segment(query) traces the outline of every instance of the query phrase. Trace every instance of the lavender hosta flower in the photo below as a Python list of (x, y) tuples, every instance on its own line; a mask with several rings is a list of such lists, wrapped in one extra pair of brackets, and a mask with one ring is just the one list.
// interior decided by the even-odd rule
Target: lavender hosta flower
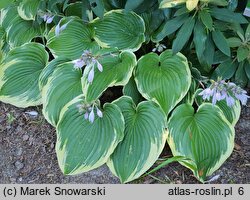
[(93, 123), (95, 118), (94, 109), (92, 109), (90, 113), (88, 118), (89, 120), (89, 122)]
[(85, 62), (83, 59), (77, 59), (73, 61), (74, 67), (76, 69), (82, 68), (86, 63)]
[(99, 110), (96, 106), (96, 109), (98, 117), (102, 118), (103, 116), (103, 114), (101, 110)]
[(232, 107), (235, 103), (235, 99), (229, 95), (227, 95), (226, 98), (226, 102), (229, 107)]
[(235, 94), (235, 97), (241, 101), (242, 105), (246, 105), (248, 98), (250, 98), (247, 94), (246, 96), (246, 91), (243, 90), (241, 94)]
[(157, 43), (155, 47), (155, 49), (154, 47), (152, 51), (154, 52), (158, 51), (160, 53), (165, 50), (163, 49), (166, 49), (166, 46), (163, 44), (161, 44)]
[(237, 99), (241, 101), (242, 105), (246, 105), (247, 101), (249, 97), (247, 94), (247, 92), (238, 86), (231, 84), (230, 85), (230, 90)]
[(55, 28), (55, 36), (58, 37), (61, 32), (66, 29), (67, 25), (71, 22), (71, 20), (63, 25), (61, 26), (60, 27), (61, 19)]
[(46, 22), (48, 24), (52, 23), (52, 22), (54, 18), (54, 16), (47, 13), (43, 14), (41, 17), (43, 18), (44, 22)]
[(214, 105), (215, 105), (217, 101), (221, 101), (221, 100), (225, 99), (227, 94), (226, 91), (222, 90), (224, 91), (218, 91), (214, 93), (216, 94), (213, 94), (212, 103)]
[(90, 51), (88, 50), (84, 50), (82, 54), (83, 57), (92, 57), (92, 55)]
[(101, 63), (96, 60), (98, 70), (101, 72), (103, 71), (103, 66), (100, 64)]
[(81, 68), (85, 66), (88, 68), (90, 68), (87, 79), (89, 83), (92, 83), (94, 79), (95, 71), (94, 71), (96, 66), (101, 73), (103, 71), (103, 67), (102, 65), (92, 53), (88, 50), (84, 50), (80, 58), (73, 61), (75, 70), (76, 69)]
[(224, 80), (220, 80), (216, 82), (213, 81), (209, 88), (207, 88), (200, 93), (198, 94), (205, 100), (210, 100), (211, 96), (212, 98), (212, 104), (215, 105), (217, 101), (220, 101), (225, 99), (228, 106), (231, 107), (235, 104), (236, 100), (237, 99), (241, 101), (242, 105), (246, 105), (247, 101), (249, 97), (246, 91), (242, 89), (238, 86), (233, 83), (229, 82), (225, 82)]
[(52, 22), (54, 18), (54, 16), (51, 16), (47, 18), (46, 23), (48, 24), (52, 23)]
[(91, 83), (93, 82), (94, 76), (94, 68), (93, 66), (88, 75), (88, 82)]
[(103, 113), (102, 112), (98, 107), (96, 103), (95, 102), (91, 104), (87, 103), (82, 103), (75, 106), (78, 108), (80, 114), (83, 114), (83, 118), (86, 120), (87, 120), (91, 123), (93, 123), (95, 119), (95, 115), (96, 113), (98, 117), (101, 118), (103, 117)]
[[(212, 98), (212, 104), (215, 105), (217, 101), (217, 99), (216, 95), (213, 95)], [(217, 94), (217, 96), (218, 96), (218, 95)]]
[(203, 100), (209, 100), (212, 95), (213, 97), (214, 89), (211, 90), (210, 88), (207, 88), (200, 93), (199, 94), (201, 97), (202, 95)]
[(84, 115), (84, 119), (87, 120), (89, 117), (89, 113), (87, 111)]

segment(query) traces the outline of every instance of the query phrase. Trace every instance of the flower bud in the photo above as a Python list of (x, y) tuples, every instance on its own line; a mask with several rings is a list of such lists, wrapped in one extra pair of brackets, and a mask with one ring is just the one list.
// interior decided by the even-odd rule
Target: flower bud
[(87, 120), (89, 117), (89, 113), (87, 111), (84, 115), (84, 119)]
[(71, 22), (71, 20), (65, 24), (61, 26), (60, 27), (61, 19), (57, 25), (56, 24), (55, 31), (55, 36), (58, 37), (61, 31), (62, 32), (65, 28), (66, 30), (67, 25)]
[(89, 122), (93, 123), (94, 121), (94, 117), (95, 119), (93, 108), (89, 115), (89, 119), (88, 117), (89, 121)]
[(91, 83), (93, 82), (94, 76), (94, 68), (93, 66), (88, 75), (88, 82)]
[(97, 113), (97, 114), (101, 119), (103, 116), (103, 115), (102, 111), (97, 108), (96, 107)]
[(103, 70), (103, 66), (97, 61), (96, 60), (97, 64), (97, 67), (100, 72), (104, 71)]
[(48, 16), (46, 22), (48, 24), (52, 23), (54, 16)]
[(80, 59), (77, 59), (73, 61), (74, 65), (74, 68), (77, 69), (82, 68), (85, 64), (84, 60)]

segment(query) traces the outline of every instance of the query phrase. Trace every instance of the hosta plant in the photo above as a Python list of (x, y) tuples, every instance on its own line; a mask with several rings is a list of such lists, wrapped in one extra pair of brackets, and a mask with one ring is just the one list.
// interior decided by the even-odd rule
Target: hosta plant
[(203, 182), (219, 168), (231, 154), (234, 146), (234, 127), (240, 117), (241, 104), (247, 104), (248, 94), (233, 82), (246, 86), (249, 81), (250, 59), (249, 35), (250, 27), (248, 20), (237, 7), (237, 1), (213, 0), (190, 1), (152, 0), (85, 0), (81, 1), (59, 0), (55, 1), (49, 0), (14, 0), (12, 1), (1, 1), (0, 30), (0, 101), (24, 108), (31, 106), (42, 105), (44, 118), (56, 128), (57, 136), (56, 151), (60, 168), (64, 174), (71, 175), (86, 172), (106, 164), (115, 176), (123, 182), (127, 182), (137, 179), (148, 171), (158, 159), (165, 146), (169, 145), (173, 155), (167, 162), (176, 161), (193, 171), (198, 180)]

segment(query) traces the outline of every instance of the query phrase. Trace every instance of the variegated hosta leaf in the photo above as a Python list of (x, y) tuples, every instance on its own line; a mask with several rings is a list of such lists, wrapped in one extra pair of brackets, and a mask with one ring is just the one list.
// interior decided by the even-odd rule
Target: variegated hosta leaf
[(39, 0), (24, 0), (22, 1), (21, 1), (17, 9), (18, 9), (18, 12), (19, 16), (25, 20), (35, 20), (36, 15), (38, 10), (39, 5), (41, 1)]
[(91, 68), (86, 68), (85, 67), (82, 84), (83, 82), (83, 91), (86, 97), (86, 102), (91, 102), (99, 98), (102, 94), (108, 87), (126, 85), (132, 75), (132, 72), (136, 64), (136, 59), (135, 55), (131, 52), (127, 51), (123, 51), (120, 55), (116, 56), (112, 55), (108, 56), (104, 56), (98, 60), (103, 65), (103, 70), (101, 73), (96, 67), (95, 70), (94, 75), (94, 79), (92, 83), (88, 83), (88, 75)]
[(234, 131), (233, 127), (226, 118), (220, 108), (209, 103), (203, 103), (196, 112), (196, 114), (193, 107), (189, 104), (182, 104), (174, 110), (168, 124), (169, 131), (168, 140), (169, 145), (174, 156), (183, 156), (192, 161), (184, 161), (180, 163), (193, 171), (194, 175), (202, 182), (223, 164), (223, 162), (231, 155), (234, 145)]
[(83, 2), (74, 2), (76, 3), (72, 3), (68, 4), (66, 9), (65, 10), (65, 15), (68, 16), (79, 16), (77, 17), (81, 18), (83, 17), (83, 13), (82, 11), (84, 4), (83, 6)]
[(10, 0), (6, 1), (5, 0), (1, 0), (0, 3), (0, 9), (5, 8), (12, 4), (14, 0)]
[(166, 116), (160, 107), (154, 102), (150, 101), (146, 101), (139, 103), (137, 107), (136, 106), (131, 98), (125, 96), (117, 100), (113, 103), (119, 106), (122, 111), (125, 121), (125, 136), (123, 140), (117, 147), (107, 163), (110, 169), (114, 174), (120, 178), (121, 182), (128, 182), (133, 180), (139, 177), (149, 169), (155, 162), (158, 158), (164, 147), (166, 140), (167, 132), (165, 128), (166, 126)]
[(231, 107), (228, 106), (225, 100), (221, 100), (223, 101), (218, 101), (216, 104), (223, 112), (228, 121), (233, 125), (231, 126), (235, 126), (239, 119), (240, 118), (241, 108), (240, 102), (237, 100), (235, 101), (235, 105), (234, 105)]
[(187, 0), (162, 0), (160, 4), (160, 8), (169, 8), (177, 6), (177, 5), (185, 3)]
[(199, 1), (209, 3), (220, 6), (226, 6), (228, 4), (227, 0), (162, 0), (160, 4), (160, 8), (169, 8), (174, 7), (181, 4), (186, 3), (186, 6), (189, 11), (191, 11), (198, 5)]
[(117, 145), (124, 137), (124, 119), (120, 110), (115, 104), (105, 104), (103, 110), (103, 118), (96, 118), (92, 124), (87, 120), (85, 120), (83, 114), (79, 112), (78, 107), (84, 100), (81, 95), (70, 102), (63, 108), (60, 116), (60, 120), (57, 126), (57, 139), (56, 150), (60, 167), (64, 174), (68, 174), (72, 175), (77, 174), (91, 170), (100, 166), (107, 162), (108, 159), (113, 152)]
[(186, 3), (186, 5), (187, 9), (191, 11), (196, 8), (199, 2), (199, 0), (187, 0)]
[(138, 65), (135, 72), (135, 80), (139, 91), (145, 99), (156, 101), (160, 105), (167, 114), (181, 101), (188, 91), (191, 84), (191, 73), (188, 64), (187, 59), (180, 52), (173, 56), (171, 50), (166, 50), (159, 56), (155, 53), (150, 53), (142, 56), (138, 62)]
[(133, 76), (132, 76), (129, 81), (123, 88), (123, 95), (125, 95), (131, 97), (136, 105), (143, 99), (137, 88), (135, 81)]
[(38, 83), (38, 79), (40, 74), (43, 69), (47, 64), (48, 58), (48, 54), (45, 50), (44, 46), (40, 44), (36, 43), (28, 43), (24, 45), (11, 50), (3, 61), (0, 66), (0, 101), (14, 105), (18, 107), (26, 107), (33, 106), (41, 104), (41, 96)]
[(57, 66), (66, 62), (70, 61), (69, 59), (63, 58), (61, 57), (59, 57), (52, 60), (52, 61), (48, 63), (48, 64), (42, 71), (39, 78), (39, 87), (42, 92), (43, 87), (47, 84), (47, 83), (49, 79), (53, 73), (54, 71), (57, 67)]
[(121, 50), (130, 50), (135, 51), (139, 49), (141, 45), (145, 40), (144, 31), (145, 33), (145, 27), (143, 19), (135, 13), (131, 11), (132, 12), (126, 12), (122, 10), (113, 10), (106, 13), (103, 19), (97, 18), (91, 22), (91, 26), (95, 29), (95, 39), (99, 45), (105, 48), (117, 48)]
[(4, 58), (5, 58), (7, 54), (10, 50), (9, 48), (10, 48), (7, 42), (3, 40), (1, 40), (0, 43), (0, 48), (1, 46), (0, 53), (0, 64)]
[(1, 25), (0, 28), (0, 41), (2, 41), (4, 37), (5, 33), (5, 31)]
[(5, 29), (4, 31), (3, 27), (0, 26), (0, 64), (2, 60), (5, 55), (4, 49), (5, 43), (6, 45), (5, 36)]
[(82, 54), (84, 50), (98, 49), (98, 45), (97, 44), (94, 40), (94, 30), (89, 26), (83, 23), (83, 21), (78, 18), (67, 17), (62, 20), (60, 24), (60, 27), (67, 26), (60, 30), (58, 37), (55, 34), (55, 28), (52, 28), (49, 34), (48, 39), (48, 43), (47, 45), (50, 50), (55, 57), (59, 56), (71, 59), (78, 59)]
[(58, 66), (50, 77), (46, 85), (43, 89), (42, 91), (43, 103), (43, 112), (44, 116), (48, 122), (54, 126), (56, 126), (59, 119), (59, 116), (62, 108), (70, 101), (77, 96), (78, 96), (83, 93), (82, 92), (81, 81), (82, 73), (80, 69), (74, 69), (73, 64), (71, 62), (65, 63), (64, 63)]
[(40, 28), (37, 22), (29, 21), (27, 21), (23, 19), (18, 15), (17, 8), (13, 6), (12, 6), (5, 9), (1, 10), (1, 26), (5, 29), (6, 33), (6, 40), (12, 48), (15, 47), (19, 46), (23, 44), (31, 41), (32, 39), (41, 35), (43, 27), (41, 25)]

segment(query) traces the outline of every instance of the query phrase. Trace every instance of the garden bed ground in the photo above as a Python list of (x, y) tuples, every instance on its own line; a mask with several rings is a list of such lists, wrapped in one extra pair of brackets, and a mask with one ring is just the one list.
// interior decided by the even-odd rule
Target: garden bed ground
[[(64, 176), (58, 167), (55, 149), (56, 134), (54, 128), (50, 126), (42, 116), (41, 107), (24, 109), (17, 108), (0, 102), (0, 183), (89, 183), (119, 183), (119, 180), (111, 174), (106, 166), (100, 168), (84, 174), (75, 176)], [(250, 102), (243, 108), (241, 118), (237, 124), (236, 131), (235, 147), (231, 156), (223, 165), (220, 169), (212, 175), (220, 175), (220, 177), (211, 183), (250, 183)], [(177, 163), (173, 163), (165, 167), (152, 175), (156, 177), (160, 180), (148, 176), (142, 179), (134, 181), (133, 183), (199, 183), (193, 176), (191, 172)], [(31, 116), (25, 112), (35, 110), (38, 112), (38, 116)], [(167, 146), (163, 156), (172, 156)]]

